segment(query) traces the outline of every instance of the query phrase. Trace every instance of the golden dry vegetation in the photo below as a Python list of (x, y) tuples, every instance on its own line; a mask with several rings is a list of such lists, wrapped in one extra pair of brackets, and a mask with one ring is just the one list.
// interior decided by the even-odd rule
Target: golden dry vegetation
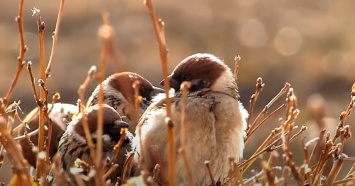
[[(352, 147), (354, 140), (350, 135), (355, 121), (354, 117), (349, 117), (354, 97), (354, 83), (355, 75), (352, 71), (355, 67), (355, 41), (353, 19), (353, 8), (355, 3), (350, 1), (285, 1), (281, 0), (263, 1), (252, 0), (248, 1), (160, 1), (154, 0), (154, 10), (165, 23), (165, 37), (168, 50), (168, 73), (184, 57), (197, 52), (208, 52), (220, 57), (233, 69), (235, 56), (241, 56), (241, 60), (237, 60), (239, 68), (238, 83), (242, 101), (248, 109), (254, 108), (250, 119), (244, 160), (234, 165), (242, 169), (241, 172), (233, 170), (238, 181), (240, 172), (248, 185), (258, 180), (262, 182), (275, 183), (288, 182), (301, 184), (323, 182), (327, 184), (337, 180), (352, 180), (353, 173), (351, 168), (354, 160), (344, 155), (355, 156), (355, 152)], [(77, 92), (78, 88), (85, 80), (87, 72), (92, 65), (102, 67), (102, 53), (105, 49), (103, 43), (111, 42), (116, 55), (108, 57), (105, 77), (118, 70), (117, 65), (123, 70), (136, 71), (156, 84), (163, 78), (161, 66), (162, 49), (157, 44), (156, 33), (149, 12), (142, 1), (65, 1), (50, 77), (46, 81), (45, 86), (49, 92), (49, 97), (59, 91), (61, 102), (75, 103), (79, 96)], [(60, 2), (19, 0), (19, 2), (2, 2), (0, 8), (0, 96), (5, 98), (10, 86), (15, 85), (10, 98), (5, 106), (19, 100), (23, 113), (19, 112), (21, 118), (37, 105), (33, 95), (33, 90), (27, 67), (28, 62), (32, 61), (32, 72), (36, 79), (43, 78), (44, 67), (40, 68), (41, 58), (47, 66), (52, 47), (52, 34), (55, 29), (58, 11)], [(325, 127), (330, 131), (330, 136), (318, 141), (328, 141), (328, 145), (322, 148), (320, 142), (316, 149), (324, 148), (327, 155), (319, 155), (313, 148), (316, 143), (305, 143), (313, 138), (325, 133), (320, 130)], [(5, 156), (5, 164), (0, 171), (0, 180), (7, 184), (13, 174)], [(97, 34), (104, 24), (111, 26), (114, 35), (101, 42), (106, 33)], [(18, 68), (18, 55), (25, 63), (16, 85), (12, 81)], [(43, 37), (39, 37), (37, 22), (40, 16), (45, 25)], [(281, 96), (265, 113), (265, 107), (280, 90)], [(86, 97), (98, 82), (88, 84)], [(249, 103), (252, 94), (258, 95), (255, 105)], [(20, 12), (24, 13), (18, 25), (14, 19)], [(34, 6), (41, 11), (33, 16), (31, 10)], [(25, 44), (28, 50), (23, 54), (20, 49)], [(6, 128), (1, 128), (1, 136), (5, 136)], [(23, 24), (23, 32), (18, 31), (18, 26)], [(23, 1), (23, 10), (19, 11), (19, 5)], [(22, 32), (24, 37), (24, 43), (20, 42)], [(301, 150), (308, 144), (308, 151)], [(39, 92), (40, 88), (35, 82), (35, 87)], [(43, 50), (39, 51), (39, 46), (44, 46)], [(41, 45), (39, 38), (45, 40)], [(15, 120), (13, 126), (20, 122)], [(321, 174), (327, 176), (325, 181)], [(261, 156), (256, 152), (264, 152)], [(106, 12), (107, 20), (103, 18)], [(264, 120), (270, 114), (271, 118)], [(0, 123), (6, 123), (1, 118)], [(309, 127), (306, 131), (303, 125)], [(274, 129), (274, 135), (269, 136)]]

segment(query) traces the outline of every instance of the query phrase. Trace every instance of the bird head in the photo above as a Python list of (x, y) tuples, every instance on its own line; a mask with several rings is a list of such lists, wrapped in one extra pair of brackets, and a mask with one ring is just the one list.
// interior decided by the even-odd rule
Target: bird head
[[(168, 77), (170, 85), (175, 91), (179, 93), (181, 84), (185, 81), (189, 81), (191, 84), (189, 91), (192, 92), (204, 89), (209, 89), (213, 91), (226, 91), (229, 89), (236, 89), (236, 85), (233, 74), (226, 64), (221, 60), (215, 56), (211, 54), (203, 53), (198, 53), (190, 56), (184, 59), (177, 65), (173, 71)], [(164, 79), (159, 83), (164, 86)]]

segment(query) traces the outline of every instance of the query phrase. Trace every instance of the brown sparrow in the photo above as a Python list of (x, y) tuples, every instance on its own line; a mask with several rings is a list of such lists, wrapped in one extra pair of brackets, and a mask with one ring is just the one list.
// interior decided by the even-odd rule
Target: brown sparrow
[[(152, 99), (156, 94), (164, 92), (164, 90), (154, 86), (147, 80), (138, 74), (131, 72), (122, 72), (120, 73), (116, 73), (112, 75), (107, 78), (102, 82), (103, 88), (104, 99), (104, 103), (109, 105), (115, 109), (120, 115), (124, 117), (123, 120), (129, 123), (130, 125), (129, 131), (134, 133), (136, 125), (133, 121), (134, 113), (134, 108), (135, 98), (133, 85), (136, 80), (140, 82), (139, 94), (143, 97), (140, 109), (140, 116), (150, 104)], [(99, 84), (92, 93), (87, 102), (87, 107), (93, 105), (98, 104)]]
[[(65, 171), (72, 179), (74, 182), (74, 177), (71, 173), (70, 169), (74, 166), (76, 159), (80, 159), (92, 167), (94, 163), (90, 155), (90, 150), (86, 139), (82, 122), (83, 115), (79, 114), (70, 122), (65, 132), (60, 139), (58, 151), (60, 153), (61, 157), (62, 166)], [(118, 113), (111, 106), (104, 104), (102, 105), (103, 117), (103, 161), (109, 160), (112, 156), (114, 147), (120, 139), (121, 135), (121, 128), (128, 128), (129, 124), (123, 121)], [(121, 175), (123, 165), (126, 159), (126, 153), (132, 150), (131, 144), (133, 137), (131, 133), (127, 131), (126, 136), (118, 154), (117, 159), (112, 161), (120, 166), (111, 175), (110, 179), (114, 181)], [(84, 110), (84, 114), (87, 118), (89, 131), (94, 145), (98, 139), (96, 134), (99, 105), (95, 105), (89, 107)]]
[[(72, 116), (78, 112), (78, 107), (74, 105), (70, 104), (62, 103), (56, 103), (54, 104), (48, 104), (48, 111), (50, 111), (48, 115), (52, 123), (52, 133), (50, 141), (49, 152), (49, 156), (51, 159), (56, 152), (57, 152), (59, 139), (64, 132), (68, 122), (70, 121)], [(37, 153), (33, 151), (33, 147), (38, 146), (38, 133), (27, 138), (21, 138), (19, 141), (20, 145), (22, 148), (22, 152), (24, 156), (31, 166), (36, 167), (36, 161)], [(23, 120), (27, 122), (26, 131), (29, 135), (34, 132), (38, 129), (39, 121), (39, 111), (38, 107), (30, 112)], [(20, 135), (24, 135), (25, 128), (23, 127), (20, 131)], [(46, 129), (45, 136), (48, 137), (48, 127), (44, 129)], [(49, 121), (44, 124), (48, 126)]]
[[(230, 169), (229, 157), (233, 157), (238, 160), (242, 158), (244, 146), (244, 135), (245, 135), (247, 112), (239, 101), (239, 96), (236, 83), (232, 71), (220, 59), (213, 55), (199, 53), (190, 56), (181, 61), (175, 68), (168, 78), (171, 86), (175, 91), (171, 99), (172, 103), (171, 111), (172, 113), (171, 119), (174, 125), (175, 133), (176, 155), (176, 163), (175, 176), (177, 185), (187, 185), (188, 181), (187, 173), (182, 156), (176, 151), (180, 148), (181, 112), (181, 93), (180, 86), (185, 81), (191, 82), (191, 86), (187, 95), (186, 106), (186, 129), (185, 146), (187, 157), (193, 175), (193, 185), (204, 185), (210, 183), (210, 178), (204, 163), (206, 161), (210, 161), (211, 170), (215, 180), (222, 179), (227, 176)], [(160, 171), (158, 177), (158, 183), (161, 185), (167, 185), (169, 181), (167, 173), (168, 169), (167, 133), (166, 114), (166, 99), (165, 94), (158, 94), (141, 118), (137, 128), (134, 143), (137, 148), (139, 155), (143, 155), (144, 161), (151, 174), (156, 164), (160, 164)], [(141, 136), (138, 135), (141, 126)], [(142, 143), (140, 147), (140, 136)]]

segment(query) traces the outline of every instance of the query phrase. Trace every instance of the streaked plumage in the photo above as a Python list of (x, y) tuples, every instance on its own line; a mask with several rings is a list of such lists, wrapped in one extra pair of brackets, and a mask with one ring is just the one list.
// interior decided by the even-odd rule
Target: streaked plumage
[[(70, 168), (74, 166), (74, 161), (78, 158), (82, 160), (92, 166), (94, 163), (90, 155), (90, 150), (85, 137), (84, 129), (82, 123), (82, 115), (77, 115), (69, 124), (65, 132), (61, 138), (59, 144), (59, 151), (61, 155), (62, 166), (65, 171), (73, 178), (73, 176), (70, 172)], [(121, 136), (121, 128), (128, 128), (129, 124), (123, 121), (118, 113), (111, 107), (106, 104), (102, 105), (103, 113), (103, 161), (110, 159), (113, 153), (113, 149), (119, 140)], [(126, 153), (132, 150), (131, 141), (132, 143), (133, 135), (128, 131), (125, 139), (120, 150), (117, 159), (113, 161), (119, 165), (119, 166), (110, 178), (115, 182), (116, 178), (121, 176), (121, 171), (124, 163), (126, 159)], [(97, 122), (99, 105), (95, 105), (85, 109), (84, 113), (88, 120), (88, 125), (92, 140), (95, 144), (97, 140), (96, 136)]]
[[(245, 133), (247, 112), (239, 101), (239, 97), (235, 80), (232, 72), (221, 60), (210, 54), (195, 54), (184, 59), (181, 63), (177, 65), (169, 77), (170, 85), (176, 91), (172, 97), (172, 120), (174, 124), (175, 133), (176, 155), (176, 185), (187, 185), (188, 180), (186, 171), (182, 157), (177, 151), (180, 147), (181, 99), (180, 85), (185, 81), (191, 81), (191, 87), (187, 96), (186, 113), (186, 140), (186, 149), (191, 170), (193, 174), (193, 185), (202, 185), (211, 183), (204, 163), (206, 160), (210, 161), (212, 172), (215, 180), (222, 179), (227, 176), (230, 166), (228, 158), (232, 156), (238, 160), (242, 158), (244, 146), (244, 137)], [(144, 156), (145, 162), (151, 172), (156, 164), (160, 164), (161, 170), (158, 178), (160, 185), (168, 185), (168, 176), (167, 126), (165, 122), (166, 114), (166, 99), (164, 94), (159, 94), (154, 100), (142, 117), (137, 128), (134, 143), (137, 147), (139, 154)], [(141, 139), (144, 146), (140, 146), (138, 132), (141, 125)], [(141, 160), (140, 156), (136, 157)]]
[[(104, 103), (109, 105), (115, 109), (122, 117), (123, 115), (123, 120), (130, 124), (130, 132), (134, 133), (136, 124), (134, 121), (134, 109), (135, 97), (133, 85), (135, 81), (139, 81), (140, 85), (139, 94), (143, 97), (140, 109), (140, 113), (141, 115), (150, 104), (153, 97), (158, 93), (165, 92), (159, 88), (152, 85), (148, 80), (136, 73), (130, 72), (122, 72), (120, 73), (116, 73), (108, 77), (103, 81), (102, 86), (103, 84)], [(89, 99), (88, 98), (87, 106), (91, 106), (98, 103), (99, 84), (92, 93)]]

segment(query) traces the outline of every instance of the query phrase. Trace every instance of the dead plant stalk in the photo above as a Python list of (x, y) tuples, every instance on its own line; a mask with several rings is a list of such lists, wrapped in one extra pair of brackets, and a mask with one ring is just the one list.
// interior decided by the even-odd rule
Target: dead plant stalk
[(170, 87), (170, 83), (168, 78), (167, 63), (167, 50), (165, 37), (164, 30), (164, 22), (156, 16), (156, 13), (154, 12), (153, 5), (151, 0), (144, 0), (144, 3), (148, 9), (151, 17), (156, 36), (158, 42), (161, 61), (163, 78), (164, 78), (164, 88), (166, 95), (166, 103), (167, 121), (171, 122), (167, 122), (168, 126), (168, 149), (169, 161), (168, 159), (169, 167), (168, 173), (169, 177), (169, 184), (170, 186), (174, 186), (175, 184), (175, 155), (176, 149), (175, 151), (174, 129), (174, 124), (170, 121), (171, 116), (171, 104), (169, 94)]
[(49, 59), (46, 70), (45, 71), (46, 77), (47, 79), (50, 75), (52, 67), (52, 63), (55, 56), (56, 47), (58, 39), (60, 25), (63, 11), (64, 7), (65, 0), (61, 0), (60, 3), (58, 12), (57, 17), (55, 29), (52, 36), (52, 41), (53, 39), (51, 53)]
[[(45, 70), (45, 46), (44, 37), (45, 23), (41, 20), (41, 16), (39, 14), (37, 22), (38, 29), (39, 45), (40, 65), (40, 76), (43, 81), (47, 80), (46, 79)], [(42, 152), (44, 148), (45, 126), (44, 128), (45, 123), (45, 119), (43, 107), (43, 102), (46, 98), (46, 94), (44, 90), (40, 88), (40, 96), (39, 100), (36, 100), (39, 107), (39, 123), (38, 146), (39, 152)], [(43, 170), (40, 166), (40, 161), (38, 158), (36, 163), (37, 167), (36, 172), (36, 179), (39, 179), (41, 175)]]
[[(25, 41), (23, 25), (23, 10), (24, 0), (20, 0), (18, 11), (18, 15), (15, 20), (16, 20), (18, 27), (19, 36), (20, 42), (19, 56), (17, 57), (18, 65), (17, 71), (7, 92), (4, 98), (3, 99), (4, 107), (6, 108), (8, 104), (8, 100), (10, 99), (14, 89), (16, 85), (22, 71), (25, 64), (24, 61), (24, 57), (27, 50), (27, 46), (25, 45)], [(4, 115), (4, 109), (1, 109), (1, 114)]]
[(193, 184), (193, 180), (192, 171), (189, 164), (188, 159), (188, 158), (185, 146), (186, 140), (186, 109), (188, 89), (191, 87), (191, 83), (189, 82), (183, 82), (181, 85), (182, 93), (181, 112), (181, 117), (180, 134), (181, 146), (179, 150), (179, 152), (182, 156), (184, 161), (184, 165), (186, 169), (188, 180), (189, 185), (192, 186)]

